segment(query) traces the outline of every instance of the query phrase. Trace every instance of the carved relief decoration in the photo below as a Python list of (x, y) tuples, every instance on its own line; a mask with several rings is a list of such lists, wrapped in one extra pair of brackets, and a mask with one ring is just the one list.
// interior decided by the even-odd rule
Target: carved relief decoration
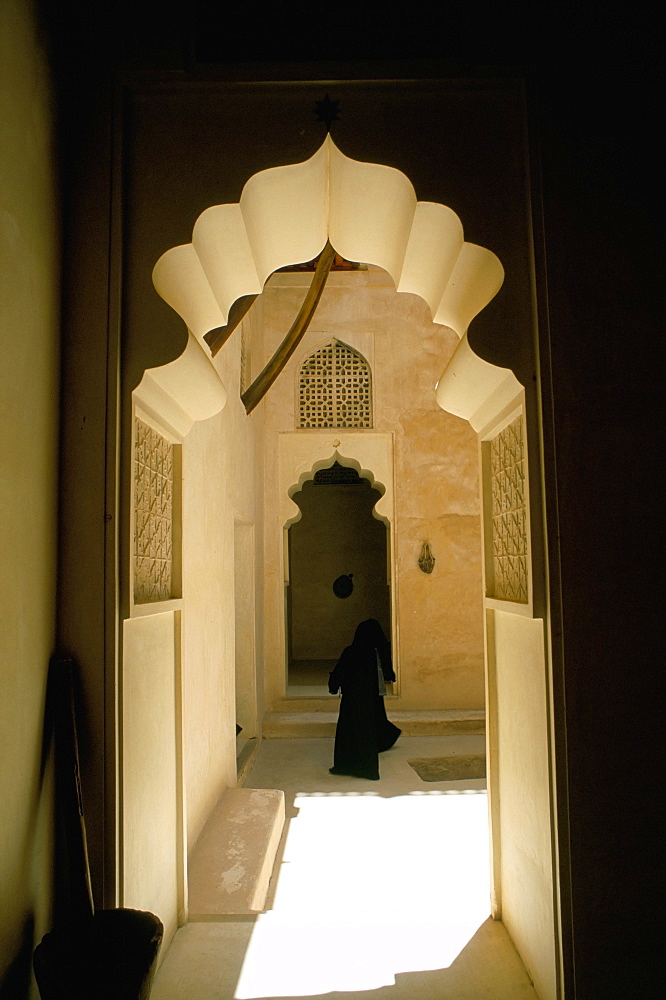
[(305, 360), (299, 372), (299, 426), (305, 428), (372, 428), (371, 374), (369, 365), (359, 353), (335, 338)]
[(240, 378), (240, 389), (241, 395), (248, 388), (252, 381), (251, 374), (251, 354), (250, 333), (247, 324), (243, 323), (241, 330)]
[(155, 430), (137, 418), (134, 486), (135, 496), (134, 569), (134, 603), (145, 603), (166, 600), (172, 597), (173, 516), (174, 462), (173, 445)]
[(524, 444), (522, 418), (518, 417), (492, 440), (490, 448), (490, 461), (492, 500), (492, 547), (494, 590), (492, 597), (526, 603), (528, 599), (527, 520)]

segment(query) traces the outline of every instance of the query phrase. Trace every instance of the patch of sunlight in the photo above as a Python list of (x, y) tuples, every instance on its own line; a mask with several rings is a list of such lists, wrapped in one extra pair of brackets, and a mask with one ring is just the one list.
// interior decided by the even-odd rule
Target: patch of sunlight
[(258, 916), (235, 993), (236, 1000), (322, 995), (329, 992), (370, 990), (393, 984), (397, 973), (443, 969), (449, 966), (489, 915), (489, 856), (486, 792), (466, 794), (427, 792), (386, 799), (376, 794), (300, 794), (296, 796), (297, 817), (291, 820), (272, 910)]

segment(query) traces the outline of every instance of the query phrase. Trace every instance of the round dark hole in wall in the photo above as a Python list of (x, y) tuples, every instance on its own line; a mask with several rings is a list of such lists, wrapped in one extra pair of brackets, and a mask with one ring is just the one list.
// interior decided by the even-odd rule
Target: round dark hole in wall
[(352, 578), (353, 574), (339, 576), (333, 583), (333, 591), (336, 597), (343, 599), (349, 597), (353, 590), (353, 583)]

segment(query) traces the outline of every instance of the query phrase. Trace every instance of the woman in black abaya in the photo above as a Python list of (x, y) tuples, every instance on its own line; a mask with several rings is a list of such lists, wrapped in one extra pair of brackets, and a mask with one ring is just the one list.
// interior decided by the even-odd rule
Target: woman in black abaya
[(342, 696), (335, 740), (334, 765), (329, 771), (334, 774), (350, 775), (373, 780), (379, 780), (378, 754), (392, 747), (402, 731), (387, 719), (384, 703), (385, 683), (395, 680), (388, 644), (378, 621), (370, 619), (360, 623), (356, 630), (352, 645), (345, 649), (338, 663), (329, 676), (329, 692), (334, 695), (341, 689)]

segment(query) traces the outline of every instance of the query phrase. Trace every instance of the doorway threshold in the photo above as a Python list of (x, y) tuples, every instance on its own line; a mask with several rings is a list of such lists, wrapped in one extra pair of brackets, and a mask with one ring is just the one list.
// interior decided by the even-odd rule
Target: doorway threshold
[[(280, 711), (266, 712), (263, 722), (263, 736), (268, 739), (283, 738), (300, 738), (331, 737), (335, 735), (339, 707), (338, 700), (330, 697), (330, 701), (320, 706), (311, 703), (302, 707), (298, 704), (283, 702)], [(404, 736), (485, 735), (485, 712), (482, 708), (477, 710), (407, 711), (396, 711), (387, 706), (388, 717), (400, 728)]]
[(317, 698), (327, 698), (331, 697), (328, 688), (327, 684), (311, 685), (288, 685), (286, 691), (286, 697), (290, 699)]

